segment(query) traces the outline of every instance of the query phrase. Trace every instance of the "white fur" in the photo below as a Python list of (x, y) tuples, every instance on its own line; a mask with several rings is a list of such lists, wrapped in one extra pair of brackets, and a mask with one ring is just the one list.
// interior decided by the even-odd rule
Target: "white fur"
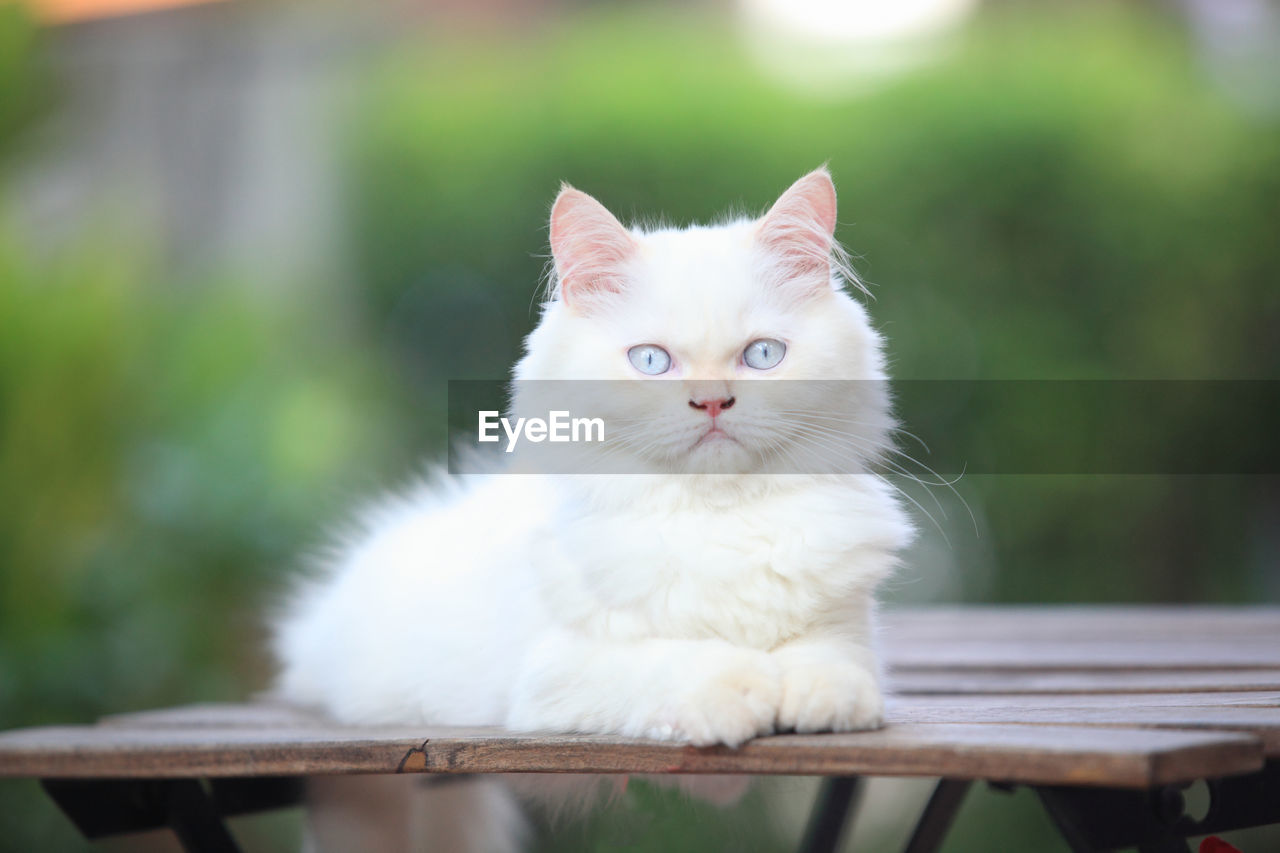
[[(428, 486), (370, 509), (323, 574), (305, 584), (276, 630), (280, 694), (351, 723), (497, 725), (519, 730), (598, 732), (731, 746), (776, 730), (848, 730), (878, 726), (883, 709), (873, 645), (874, 587), (890, 572), (912, 529), (884, 481), (866, 471), (886, 446), (892, 424), (881, 382), (841, 399), (807, 399), (799, 410), (761, 393), (775, 379), (884, 379), (879, 338), (826, 263), (815, 281), (812, 243), (821, 237), (823, 259), (833, 258), (834, 194), (822, 201), (830, 180), (823, 169), (798, 182), (764, 219), (704, 228), (624, 231), (592, 198), (566, 188), (553, 214), (552, 237), (558, 275), (515, 379), (609, 379), (638, 383), (633, 415), (645, 424), (623, 449), (647, 475), (622, 477), (490, 476)], [(834, 416), (844, 422), (840, 456), (858, 461), (853, 475), (787, 473), (786, 446), (797, 452)], [(695, 446), (709, 416), (689, 407), (689, 397), (709, 390), (738, 400), (720, 418), (735, 440)], [(760, 336), (786, 341), (787, 355), (766, 377), (740, 363), (742, 348)], [(627, 349), (643, 342), (661, 345), (673, 356), (673, 371), (661, 378), (644, 378), (628, 363)]]

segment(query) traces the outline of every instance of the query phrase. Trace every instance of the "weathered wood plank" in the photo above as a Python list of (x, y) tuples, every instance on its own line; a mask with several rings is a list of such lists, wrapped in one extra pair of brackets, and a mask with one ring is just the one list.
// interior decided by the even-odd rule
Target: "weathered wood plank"
[(156, 778), (414, 772), (746, 773), (750, 774), (940, 776), (1050, 784), (1110, 785), (1135, 787), (1253, 771), (1263, 764), (1260, 740), (1244, 734), (1047, 725), (985, 725), (901, 723), (879, 731), (853, 734), (788, 735), (757, 739), (736, 750), (719, 747), (700, 749), (675, 744), (602, 736), (539, 736), (427, 727), (371, 729), (330, 726), (148, 726), (115, 725), (36, 728), (0, 734), (0, 776)]
[(200, 703), (176, 707), (115, 714), (101, 718), (96, 725), (100, 727), (154, 728), (158, 727), (203, 728), (251, 728), (274, 729), (295, 727), (308, 728), (322, 727), (332, 724), (322, 717), (298, 707), (270, 702), (251, 703)]
[[(1280, 689), (1249, 692), (1182, 692), (1115, 694), (1079, 694), (1035, 693), (932, 695), (897, 694), (890, 698), (897, 705), (984, 707), (997, 706), (1017, 707), (1106, 708), (1130, 705), (1150, 707), (1235, 707), (1280, 708)], [(324, 718), (297, 707), (270, 703), (199, 703), (190, 705), (109, 715), (98, 721), (97, 726), (144, 728), (173, 726), (189, 728), (308, 727), (329, 724)]]
[(901, 639), (928, 639), (946, 641), (958, 639), (1068, 640), (1084, 636), (1100, 639), (1181, 639), (1192, 633), (1208, 638), (1280, 636), (1280, 607), (1272, 605), (1244, 606), (1164, 605), (1136, 606), (1092, 605), (962, 605), (958, 606), (921, 606), (887, 609), (882, 614), (882, 622), (889, 635)]
[(1280, 711), (1280, 690), (1246, 692), (1194, 692), (1083, 694), (1059, 693), (968, 694), (954, 695), (894, 695), (890, 697), (894, 705), (929, 707), (938, 706), (980, 708), (994, 707), (1001, 708), (1058, 708), (1081, 709), (1093, 708), (1114, 709), (1129, 707), (1160, 708), (1250, 708)]
[(1206, 670), (1155, 670), (1133, 669), (1089, 670), (962, 669), (917, 667), (891, 670), (890, 683), (896, 692), (908, 694), (1058, 693), (1077, 694), (1151, 693), (1193, 691), (1217, 692), (1228, 691), (1280, 691), (1280, 669)]
[(1280, 607), (1025, 607), (963, 607), (915, 608), (887, 612), (884, 617), (883, 651), (890, 665), (899, 670), (927, 668), (1024, 669), (1043, 671), (1059, 669), (1213, 669), (1280, 668)]
[(886, 661), (894, 669), (933, 668), (1018, 669), (1037, 671), (1060, 669), (1207, 669), (1234, 670), (1256, 668), (1280, 669), (1280, 638), (1233, 639), (1229, 640), (1207, 639), (1199, 635), (1189, 635), (1179, 639), (1147, 640), (1116, 640), (1080, 639), (1057, 641), (1032, 641), (1013, 636), (1005, 639), (977, 640), (960, 637), (947, 641), (910, 641), (887, 639), (881, 647)]
[[(1280, 708), (1274, 703), (1211, 705), (1196, 701), (1196, 696), (1157, 697), (1165, 701), (1151, 701), (1152, 696), (1117, 695), (1110, 697), (1084, 696), (899, 696), (891, 698), (889, 718), (892, 722), (914, 723), (1017, 724), (1041, 724), (1189, 730), (1236, 731), (1251, 734), (1259, 738), (1268, 757), (1280, 757)], [(1216, 694), (1198, 694), (1202, 697)]]
[[(1223, 693), (1110, 694), (896, 695), (889, 698), (889, 718), (892, 723), (1041, 724), (1246, 732), (1259, 738), (1268, 757), (1280, 757), (1280, 691)], [(203, 728), (229, 728), (250, 727), (286, 729), (290, 727), (323, 725), (322, 721), (286, 706), (206, 704), (108, 717), (99, 726), (143, 728), (170, 727)]]

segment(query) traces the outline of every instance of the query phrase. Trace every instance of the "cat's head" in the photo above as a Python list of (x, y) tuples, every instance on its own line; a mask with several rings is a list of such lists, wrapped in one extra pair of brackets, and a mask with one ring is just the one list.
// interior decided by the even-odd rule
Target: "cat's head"
[(870, 328), (864, 308), (843, 289), (850, 274), (835, 240), (836, 194), (829, 173), (823, 167), (801, 178), (760, 218), (707, 227), (627, 229), (593, 197), (565, 185), (554, 203), (550, 226), (554, 270), (550, 298), (516, 368), (516, 409), (521, 408), (521, 384), (539, 380), (613, 380), (591, 384), (594, 409), (614, 426), (614, 456), (630, 456), (642, 469), (670, 473), (786, 472), (798, 465), (844, 471), (860, 469), (885, 447), (890, 426), (879, 336)]

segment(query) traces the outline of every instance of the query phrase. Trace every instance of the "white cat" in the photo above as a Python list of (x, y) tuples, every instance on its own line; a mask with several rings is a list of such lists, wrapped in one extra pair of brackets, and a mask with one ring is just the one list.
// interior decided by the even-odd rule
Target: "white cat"
[[(874, 646), (874, 587), (890, 572), (913, 530), (886, 482), (867, 471), (887, 448), (891, 427), (879, 339), (861, 306), (842, 289), (850, 275), (834, 236), (837, 200), (828, 172), (821, 168), (796, 182), (760, 220), (681, 229), (628, 230), (591, 196), (563, 187), (551, 213), (552, 287), (516, 372), (514, 409), (529, 405), (524, 380), (613, 379), (637, 390), (620, 398), (632, 428), (611, 449), (643, 476), (469, 476), (430, 485), (372, 508), (323, 573), (305, 583), (275, 630), (280, 695), (349, 723), (496, 725), (516, 730), (608, 733), (731, 746), (778, 730), (843, 731), (879, 726), (883, 708)], [(840, 462), (829, 473), (794, 468), (799, 453), (816, 451)], [(782, 380), (871, 380), (862, 382), (774, 384)]]

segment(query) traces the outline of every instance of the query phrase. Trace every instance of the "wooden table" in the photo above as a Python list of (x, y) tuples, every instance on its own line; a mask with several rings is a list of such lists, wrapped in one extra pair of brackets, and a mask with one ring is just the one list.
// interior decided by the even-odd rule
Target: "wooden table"
[[(888, 727), (871, 733), (763, 737), (736, 749), (691, 747), (609, 736), (525, 735), (493, 730), (414, 727), (372, 729), (340, 727), (290, 709), (265, 705), (206, 705), (105, 717), (95, 725), (32, 728), (0, 734), (0, 776), (40, 778), (47, 791), (88, 839), (169, 825), (191, 850), (235, 850), (222, 817), (298, 803), (304, 777), (323, 774), (555, 772), (596, 773), (727, 773), (830, 776), (815, 808), (804, 844), (808, 850), (835, 850), (862, 776), (923, 776), (941, 779), (909, 843), (909, 853), (938, 849), (972, 781), (1032, 787), (1074, 851), (1136, 846), (1143, 850), (1186, 850), (1186, 837), (1280, 821), (1280, 607), (953, 607), (893, 610), (885, 615), (884, 650), (893, 674)], [(1185, 814), (1180, 789), (1205, 779), (1212, 799), (1207, 813), (1198, 823)]]

